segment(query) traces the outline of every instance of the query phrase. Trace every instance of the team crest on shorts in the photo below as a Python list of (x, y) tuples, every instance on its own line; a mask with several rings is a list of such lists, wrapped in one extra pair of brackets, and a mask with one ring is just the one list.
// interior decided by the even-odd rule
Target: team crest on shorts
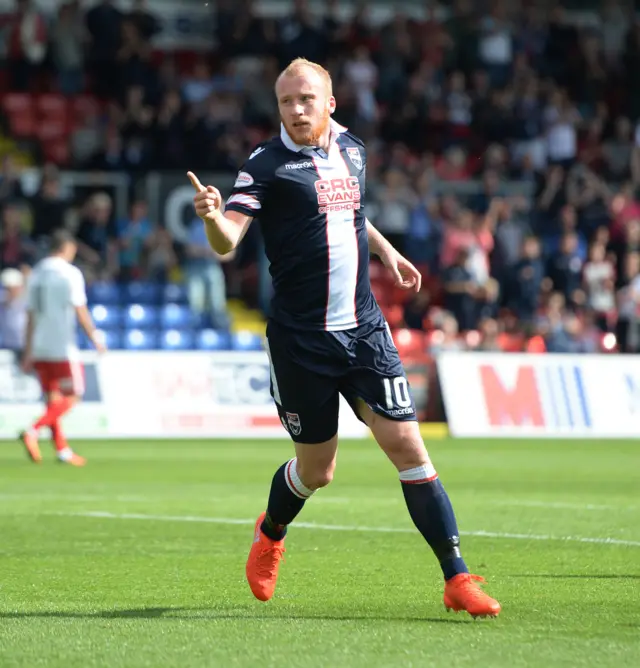
[(299, 435), (301, 432), (301, 424), (299, 415), (296, 413), (292, 413), (286, 412), (287, 421), (289, 430), (292, 435)]
[(361, 155), (358, 147), (347, 147), (346, 149), (348, 157), (354, 165), (358, 170), (362, 169), (363, 164)]

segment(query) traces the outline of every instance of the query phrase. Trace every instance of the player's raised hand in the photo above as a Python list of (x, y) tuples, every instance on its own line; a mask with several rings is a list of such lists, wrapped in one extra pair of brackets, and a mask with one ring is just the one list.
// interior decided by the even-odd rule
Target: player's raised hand
[(395, 281), (395, 285), (404, 289), (412, 289), (418, 293), (421, 287), (422, 276), (416, 267), (399, 253), (394, 248), (380, 257), (383, 263), (392, 273)]
[(213, 186), (203, 186), (196, 175), (192, 172), (188, 172), (187, 174), (196, 192), (194, 199), (194, 205), (197, 215), (205, 221), (209, 220), (213, 220), (213, 216), (220, 210), (222, 203), (222, 198), (219, 191)]

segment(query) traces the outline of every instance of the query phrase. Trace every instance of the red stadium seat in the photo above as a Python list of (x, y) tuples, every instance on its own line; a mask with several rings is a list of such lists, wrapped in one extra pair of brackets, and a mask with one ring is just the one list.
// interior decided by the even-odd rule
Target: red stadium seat
[(94, 116), (101, 113), (102, 107), (101, 103), (94, 97), (90, 95), (80, 95), (73, 99), (70, 104), (70, 110), (71, 121), (74, 125), (80, 123), (88, 116)]
[(69, 162), (70, 152), (68, 142), (65, 137), (60, 137), (41, 142), (45, 160), (59, 166), (64, 166)]
[(400, 305), (392, 304), (392, 305), (381, 307), (381, 309), (391, 329), (395, 329), (401, 327), (404, 319), (403, 309)]
[(387, 306), (393, 304), (393, 297), (392, 290), (386, 281), (374, 280), (371, 281), (372, 290), (376, 299), (380, 306)]
[(400, 356), (403, 360), (410, 359), (418, 359), (426, 356), (425, 334), (421, 331), (402, 328), (400, 329), (392, 330), (392, 335)]
[(3, 108), (8, 115), (11, 116), (15, 114), (32, 112), (34, 105), (32, 95), (25, 93), (9, 93), (4, 96), (2, 104)]

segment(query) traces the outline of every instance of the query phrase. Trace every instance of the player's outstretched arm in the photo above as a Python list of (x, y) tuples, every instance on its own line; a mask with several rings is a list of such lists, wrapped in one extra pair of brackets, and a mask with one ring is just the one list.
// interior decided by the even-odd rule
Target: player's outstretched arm
[(27, 310), (27, 319), (25, 331), (25, 341), (22, 359), (22, 368), (25, 373), (30, 373), (32, 369), (32, 350), (33, 336), (35, 324), (34, 318), (32, 310)]
[(93, 344), (96, 350), (101, 353), (106, 351), (106, 344), (98, 337), (98, 332), (92, 319), (86, 304), (75, 306), (76, 315), (79, 323), (89, 339)]
[(251, 216), (235, 211), (222, 212), (222, 198), (219, 191), (213, 186), (203, 186), (193, 172), (188, 172), (188, 176), (196, 191), (194, 198), (194, 205), (197, 215), (203, 220), (208, 241), (212, 249), (220, 255), (226, 255), (236, 248), (244, 236), (249, 225), (252, 220)]
[(391, 271), (394, 277), (396, 285), (405, 289), (412, 289), (416, 292), (420, 291), (422, 276), (415, 266), (400, 254), (368, 220), (366, 220), (366, 225), (368, 236), (370, 252), (378, 256), (386, 267)]

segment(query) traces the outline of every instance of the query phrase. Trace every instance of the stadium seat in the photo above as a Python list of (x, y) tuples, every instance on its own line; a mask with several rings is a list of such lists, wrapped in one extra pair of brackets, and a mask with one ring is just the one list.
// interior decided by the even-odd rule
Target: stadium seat
[(160, 317), (162, 327), (166, 329), (173, 329), (177, 328), (182, 329), (193, 327), (195, 324), (195, 317), (188, 306), (173, 304), (166, 304), (161, 310)]
[(392, 286), (387, 282), (379, 280), (372, 280), (371, 283), (372, 290), (377, 302), (381, 306), (385, 306), (393, 304)]
[(89, 285), (87, 289), (87, 294), (89, 303), (108, 305), (116, 305), (120, 303), (121, 297), (120, 291), (118, 287), (115, 283), (98, 281)]
[(151, 306), (144, 306), (140, 304), (132, 304), (125, 310), (124, 325), (129, 329), (147, 329), (156, 327), (159, 322), (158, 308)]
[(263, 350), (263, 345), (262, 338), (260, 335), (247, 331), (240, 331), (233, 333), (231, 342), (233, 350), (244, 351)]
[(188, 350), (193, 348), (194, 344), (194, 335), (190, 332), (186, 332), (175, 329), (171, 329), (163, 332), (160, 337), (160, 348), (164, 350)]
[(228, 332), (211, 329), (203, 329), (198, 332), (196, 338), (195, 347), (200, 350), (208, 350), (212, 351), (217, 350), (229, 350), (231, 347), (231, 338)]
[(426, 345), (425, 336), (422, 331), (401, 328), (397, 329), (392, 332), (393, 339), (400, 355), (403, 360), (407, 358), (417, 358), (424, 357), (426, 352)]
[(185, 285), (176, 283), (167, 283), (163, 289), (163, 302), (166, 304), (188, 304), (188, 299), (187, 290)]
[(98, 304), (94, 304), (90, 309), (93, 320), (98, 328), (107, 328), (112, 329), (122, 325), (122, 312), (120, 307), (111, 305)]
[(157, 332), (134, 329), (126, 332), (124, 336), (123, 347), (128, 350), (153, 350), (157, 348), (158, 340)]
[[(97, 332), (109, 350), (116, 350), (122, 348), (123, 341), (122, 332), (118, 329), (106, 329), (98, 328)], [(84, 332), (80, 332), (78, 339), (79, 347), (84, 350), (94, 350), (95, 348), (92, 342), (88, 338)]]
[(124, 289), (125, 293), (125, 299), (129, 304), (152, 305), (156, 305), (160, 303), (161, 289), (159, 285), (152, 283), (135, 281), (126, 285)]
[[(122, 349), (123, 345), (123, 336), (121, 330), (117, 329), (101, 329), (101, 335), (106, 346), (109, 350), (113, 350)], [(89, 348), (94, 348), (91, 344)]]
[(397, 305), (393, 305), (381, 307), (383, 314), (389, 325), (390, 329), (395, 329), (402, 326), (404, 318), (404, 314), (402, 306), (395, 304)]

